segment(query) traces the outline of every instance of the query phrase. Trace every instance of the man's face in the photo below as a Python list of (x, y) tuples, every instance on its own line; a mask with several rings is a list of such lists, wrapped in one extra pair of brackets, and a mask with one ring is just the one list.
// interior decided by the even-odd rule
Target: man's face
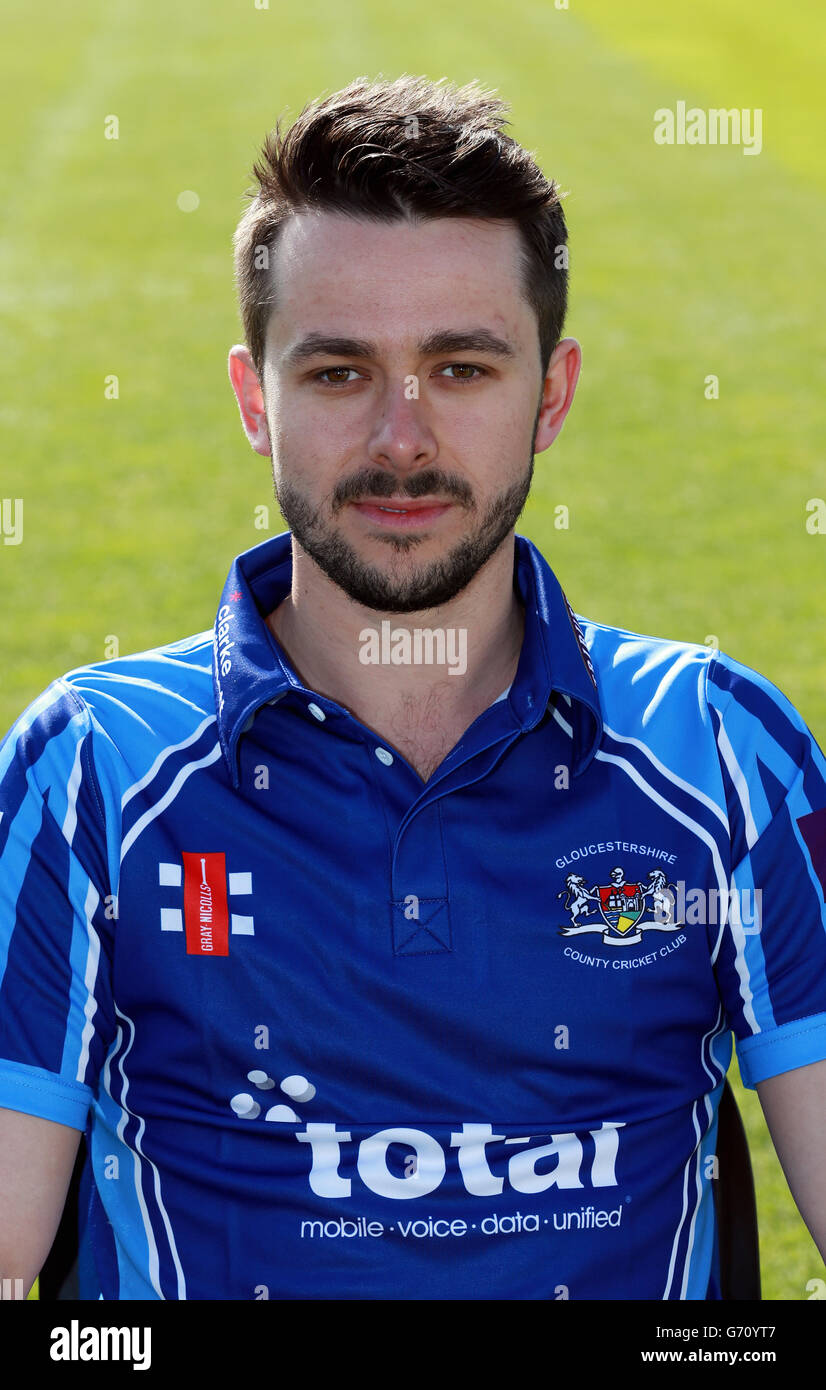
[(331, 213), (302, 213), (287, 222), (273, 258), (277, 304), (269, 321), (264, 381), (276, 496), (291, 533), (327, 576), (356, 601), (371, 609), (396, 613), (420, 611), (448, 602), (466, 586), (512, 531), (530, 490), (537, 415), (542, 393), (537, 323), (519, 285), (519, 233), (512, 223), (463, 218), (382, 224)]

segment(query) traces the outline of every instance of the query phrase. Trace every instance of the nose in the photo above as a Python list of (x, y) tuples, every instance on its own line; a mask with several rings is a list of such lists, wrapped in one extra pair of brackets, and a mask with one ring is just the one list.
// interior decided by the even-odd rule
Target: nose
[(418, 399), (418, 379), (413, 375), (387, 383), (368, 442), (368, 456), (371, 462), (401, 474), (417, 471), (434, 463), (438, 453), (438, 444), (428, 422), (425, 404)]

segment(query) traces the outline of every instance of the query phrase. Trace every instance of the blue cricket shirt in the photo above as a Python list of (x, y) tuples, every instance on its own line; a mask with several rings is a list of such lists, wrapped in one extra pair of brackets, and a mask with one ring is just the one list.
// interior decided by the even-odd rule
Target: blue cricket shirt
[(78, 668), (55, 680), (21, 715), (0, 745), (0, 1104), (85, 1130), (89, 1147), (83, 1241), (84, 1296), (108, 1299), (703, 1299), (716, 1296), (713, 1185), (718, 1103), (735, 1040), (745, 1085), (826, 1057), (826, 763), (800, 716), (770, 682), (721, 653), (576, 619), (544, 557), (518, 536), (514, 576), (527, 621), (513, 686), (478, 717), (425, 784), (404, 758), (338, 703), (304, 687), (264, 621), (291, 588), (291, 538), (285, 532), (235, 559), (211, 630), (156, 649)]

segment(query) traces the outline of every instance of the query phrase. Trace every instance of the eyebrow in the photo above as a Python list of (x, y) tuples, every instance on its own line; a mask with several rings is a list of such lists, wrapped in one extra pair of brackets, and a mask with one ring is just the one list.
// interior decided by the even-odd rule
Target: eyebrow
[[(516, 356), (516, 349), (507, 341), (497, 336), (484, 326), (460, 330), (439, 330), (429, 335), (417, 344), (417, 352), (422, 356), (471, 352), (482, 353), (509, 360)], [(318, 333), (311, 333), (287, 350), (282, 359), (282, 364), (288, 368), (294, 368), (317, 356), (353, 357), (369, 359), (379, 356), (378, 346), (370, 341)]]

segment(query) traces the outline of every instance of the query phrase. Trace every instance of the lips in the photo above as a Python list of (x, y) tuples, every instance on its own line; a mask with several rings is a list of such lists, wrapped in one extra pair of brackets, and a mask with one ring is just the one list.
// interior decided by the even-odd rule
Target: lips
[(383, 498), (363, 501), (352, 504), (356, 511), (371, 521), (385, 526), (389, 525), (409, 527), (423, 526), (437, 519), (450, 509), (452, 503), (425, 499), (400, 500)]
[(367, 498), (356, 504), (360, 506), (367, 505), (386, 510), (409, 512), (450, 505), (450, 504), (439, 499), (424, 498), (410, 499), (380, 498)]

